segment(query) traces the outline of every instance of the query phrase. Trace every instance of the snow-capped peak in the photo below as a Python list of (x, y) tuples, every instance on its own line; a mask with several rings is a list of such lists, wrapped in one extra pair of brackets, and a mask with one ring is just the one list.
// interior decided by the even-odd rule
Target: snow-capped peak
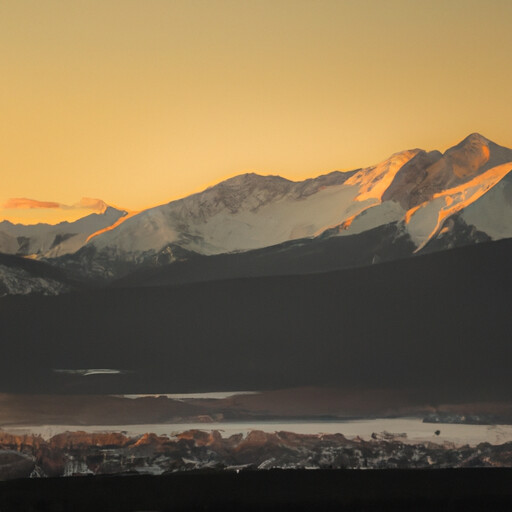
[(301, 181), (293, 181), (279, 176), (248, 173), (235, 176), (190, 196), (139, 212), (128, 212), (107, 207), (102, 215), (91, 215), (74, 223), (56, 226), (14, 226), (9, 223), (0, 224), (0, 245), (5, 251), (26, 254), (36, 253), (50, 258), (84, 249), (81, 253), (102, 262), (99, 266), (104, 271), (110, 261), (137, 264), (148, 261), (161, 261), (158, 255), (170, 255), (192, 252), (204, 255), (211, 255), (263, 248), (294, 240), (319, 237), (355, 235), (393, 222), (408, 237), (409, 243), (420, 249), (446, 229), (445, 222), (456, 215), (491, 239), (512, 236), (512, 201), (511, 192), (512, 150), (499, 146), (476, 132), (444, 152), (412, 149), (396, 153), (377, 165), (348, 172), (337, 171)]

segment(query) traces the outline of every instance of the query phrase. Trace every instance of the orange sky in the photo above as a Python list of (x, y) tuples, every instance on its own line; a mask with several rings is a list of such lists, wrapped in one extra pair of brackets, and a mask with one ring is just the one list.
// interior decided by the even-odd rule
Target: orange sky
[(506, 0), (90, 0), (3, 0), (0, 4), (0, 207), (13, 197), (65, 204), (67, 208), (0, 209), (0, 217), (22, 222), (57, 221), (93, 212), (79, 203), (81, 197), (97, 198), (134, 210), (168, 201), (201, 189), (228, 176), (249, 171), (300, 178), (377, 163), (396, 151), (417, 147), (444, 150), (475, 130), (503, 145), (512, 147), (512, 29), (512, 1)]

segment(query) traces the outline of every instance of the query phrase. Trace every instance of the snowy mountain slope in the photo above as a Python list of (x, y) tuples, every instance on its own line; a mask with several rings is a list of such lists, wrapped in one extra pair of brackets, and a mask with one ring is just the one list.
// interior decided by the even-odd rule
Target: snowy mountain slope
[[(512, 169), (512, 150), (499, 146), (478, 134), (472, 134), (443, 154), (437, 151), (427, 152), (417, 149), (396, 153), (380, 164), (346, 173), (336, 172), (300, 182), (294, 182), (278, 176), (241, 175), (227, 180), (200, 193), (123, 218), (122, 223), (96, 235), (90, 236), (86, 245), (75, 253), (56, 258), (53, 262), (77, 273), (105, 279), (118, 278), (142, 267), (159, 266), (189, 259), (196, 255), (209, 256), (276, 247), (272, 254), (279, 252), (279, 246), (295, 240), (303, 245), (318, 238), (350, 235), (350, 242), (337, 245), (345, 251), (355, 251), (354, 258), (362, 262), (382, 260), (382, 254), (407, 257), (426, 248), (439, 250), (486, 240), (512, 237), (512, 223), (507, 221), (510, 210), (510, 189), (503, 180)], [(364, 245), (354, 236), (386, 226), (394, 226), (380, 233), (395, 233), (390, 239)], [(401, 245), (401, 252), (394, 247), (396, 237), (407, 237), (411, 243)], [(405, 246), (414, 248), (405, 254)], [(338, 261), (348, 261), (344, 255)]]
[[(512, 150), (499, 146), (478, 134), (472, 134), (443, 154), (434, 151), (430, 153), (417, 149), (396, 153), (380, 164), (348, 173), (333, 173), (303, 182), (295, 182), (276, 176), (241, 175), (223, 182), (200, 193), (140, 213), (127, 220), (117, 228), (92, 238), (89, 243), (95, 252), (105, 257), (138, 263), (156, 255), (167, 247), (177, 247), (203, 255), (210, 255), (257, 249), (299, 239), (316, 237), (326, 232), (342, 236), (356, 234), (393, 222), (402, 222), (419, 251), (441, 230), (446, 219), (475, 203), (473, 210), (466, 214), (468, 223), (475, 224), (475, 216), (484, 215), (483, 210), (477, 208), (476, 202), (501, 181), (512, 168)], [(500, 237), (512, 236), (506, 224), (495, 231)], [(477, 221), (486, 225), (495, 221), (481, 218)]]
[(69, 253), (74, 253), (84, 245), (90, 235), (113, 224), (125, 215), (124, 211), (105, 205), (105, 211), (99, 214), (95, 213), (73, 222), (63, 222), (56, 225), (44, 224), (27, 225), (13, 224), (8, 221), (0, 222), (0, 253), (25, 255), (50, 258)]
[[(447, 150), (443, 156), (438, 152), (427, 153), (421, 150), (399, 170), (381, 197), (381, 203), (357, 216), (338, 225), (338, 235), (355, 234), (391, 222), (403, 222), (408, 233), (419, 251), (443, 229), (450, 229), (443, 224), (449, 218), (462, 211), (465, 222), (490, 235), (494, 239), (512, 237), (512, 223), (506, 221), (510, 218), (510, 189), (503, 180), (512, 170), (512, 150), (498, 146), (478, 134), (472, 134), (455, 147)], [(489, 193), (498, 185), (499, 186), (493, 194)]]
[(248, 174), (233, 178), (193, 196), (145, 211), (126, 221), (118, 228), (93, 238), (90, 242), (98, 251), (107, 251), (120, 257), (135, 260), (148, 251), (156, 252), (171, 243), (200, 254), (216, 254), (265, 247), (296, 239), (317, 236), (326, 230), (380, 202), (382, 192), (400, 168), (416, 154), (416, 149), (395, 154), (379, 165), (352, 173), (335, 173), (302, 182), (293, 182), (279, 177)]
[[(420, 249), (435, 235), (440, 231), (445, 220), (467, 207), (472, 207), (472, 215), (464, 217), (471, 222), (471, 218), (482, 225), (488, 224), (489, 220), (485, 207), (480, 207), (479, 199), (495, 186), (508, 174), (512, 171), (512, 162), (510, 162), (490, 169), (466, 183), (434, 194), (432, 199), (423, 203), (407, 212), (405, 219), (407, 226), (407, 230)], [(508, 228), (504, 225), (500, 238), (512, 236), (512, 225), (509, 224)], [(489, 197), (484, 202), (489, 203)]]

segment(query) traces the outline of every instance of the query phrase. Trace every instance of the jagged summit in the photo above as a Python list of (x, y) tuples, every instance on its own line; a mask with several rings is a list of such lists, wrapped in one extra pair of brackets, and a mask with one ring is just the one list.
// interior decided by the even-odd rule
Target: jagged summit
[(489, 145), (487, 144), (492, 143), (492, 141), (481, 134), (477, 132), (473, 132), (467, 136), (459, 143), (454, 147), (462, 146), (475, 143), (484, 144)]
[(479, 133), (476, 132), (469, 135), (459, 143), (453, 147), (448, 149), (445, 154), (453, 154), (466, 159), (472, 162), (473, 166), (480, 161), (481, 165), (478, 170), (486, 170), (504, 161), (508, 161), (512, 160), (512, 149), (507, 148), (499, 145)]
[(286, 184), (291, 185), (304, 184), (318, 181), (327, 182), (338, 181), (342, 178), (346, 179), (356, 172), (362, 169), (348, 171), (342, 171), (336, 170), (314, 177), (301, 180), (294, 180), (277, 175), (265, 175), (253, 172), (244, 173), (231, 177), (209, 187), (204, 192), (211, 189), (222, 188), (257, 187), (262, 187), (276, 186), (276, 184)]
[(277, 182), (290, 182), (292, 181), (277, 175), (263, 175), (253, 172), (249, 172), (236, 175), (208, 188), (215, 188), (220, 186), (229, 187), (248, 186), (260, 184), (269, 184)]
[(245, 173), (225, 180), (199, 194), (195, 195), (204, 204), (210, 203), (218, 205), (222, 205), (232, 213), (235, 213), (245, 206), (250, 209), (255, 209), (287, 193), (293, 184), (290, 180), (277, 176), (270, 175), (266, 176), (253, 173)]

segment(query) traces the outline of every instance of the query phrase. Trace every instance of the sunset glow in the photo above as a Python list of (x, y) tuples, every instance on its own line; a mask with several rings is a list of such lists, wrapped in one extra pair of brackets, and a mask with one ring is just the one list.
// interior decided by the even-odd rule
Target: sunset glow
[(227, 177), (249, 171), (302, 179), (335, 170), (348, 170), (378, 164), (397, 151), (416, 148), (445, 150), (472, 132), (479, 132), (502, 146), (512, 147), (510, 84), (512, 80), (512, 2), (505, 0), (319, 0), (208, 0), (96, 0), (65, 2), (54, 0), (6, 0), (0, 3), (0, 167), (2, 175), (0, 218), (25, 223), (69, 221), (99, 211), (94, 204), (76, 203), (80, 197), (92, 197), (134, 212), (196, 192)]
[(133, 216), (139, 213), (138, 211), (134, 211), (132, 212), (128, 212), (114, 223), (113, 224), (94, 233), (89, 236), (86, 241), (88, 242), (93, 238), (101, 234), (112, 230)]

